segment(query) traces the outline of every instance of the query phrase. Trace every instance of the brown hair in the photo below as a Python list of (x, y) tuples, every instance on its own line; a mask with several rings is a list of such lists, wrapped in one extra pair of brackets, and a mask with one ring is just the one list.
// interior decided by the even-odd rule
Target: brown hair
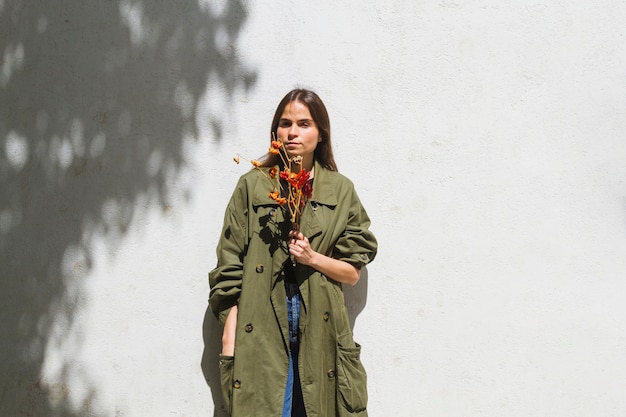
[[(333, 171), (337, 171), (337, 167), (334, 159), (331, 141), (330, 122), (327, 110), (324, 104), (320, 98), (315, 92), (305, 89), (294, 89), (285, 95), (279, 104), (275, 112), (271, 127), (270, 138), (277, 137), (277, 131), (280, 119), (286, 106), (291, 102), (298, 101), (307, 106), (318, 129), (321, 137), (321, 142), (318, 143), (314, 152), (314, 160), (318, 162), (322, 166)], [(283, 165), (280, 156), (268, 153), (262, 158), (263, 166)]]

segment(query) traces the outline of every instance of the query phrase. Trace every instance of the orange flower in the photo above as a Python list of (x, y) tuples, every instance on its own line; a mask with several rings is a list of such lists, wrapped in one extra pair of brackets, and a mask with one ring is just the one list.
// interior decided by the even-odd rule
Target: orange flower
[(287, 180), (292, 187), (300, 191), (307, 183), (310, 177), (310, 171), (301, 170), (297, 174), (293, 172), (284, 172), (286, 171), (281, 172), (281, 178)]
[(269, 149), (269, 153), (272, 154), (276, 155), (280, 153), (280, 150), (273, 147), (270, 147)]
[(269, 197), (273, 200), (277, 202), (281, 206), (286, 204), (287, 203), (287, 199), (283, 197), (280, 197), (280, 193), (278, 191), (274, 191), (269, 193)]
[(282, 142), (280, 141), (271, 141), (271, 148), (276, 149), (280, 149), (282, 145)]
[(237, 156), (233, 157), (234, 163), (235, 161), (238, 165), (240, 163), (240, 159), (239, 155), (235, 155)]
[(276, 167), (272, 167), (269, 171), (268, 173), (270, 177), (270, 178), (274, 179), (276, 175), (277, 171), (277, 169)]
[(296, 180), (297, 178), (297, 188), (302, 189), (308, 181), (310, 177), (310, 171), (307, 171), (303, 169), (298, 174)]
[(253, 166), (258, 168), (259, 167), (263, 164), (262, 163), (256, 160), (252, 160), (250, 161)]

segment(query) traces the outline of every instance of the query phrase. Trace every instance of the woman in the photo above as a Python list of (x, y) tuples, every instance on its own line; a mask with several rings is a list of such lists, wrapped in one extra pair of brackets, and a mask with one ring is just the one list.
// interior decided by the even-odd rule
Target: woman
[[(322, 100), (311, 90), (297, 89), (288, 93), (278, 105), (271, 127), (271, 137), (279, 139), (290, 159), (301, 156), (301, 165), (286, 166), (281, 156), (268, 152), (262, 164), (241, 177), (226, 210), (223, 230), (217, 249), (217, 267), (209, 273), (210, 307), (224, 327), (220, 371), (225, 408), (233, 417), (250, 416), (367, 416), (366, 374), (360, 361), (360, 346), (354, 342), (343, 297), (342, 284), (354, 285), (358, 282), (361, 268), (375, 257), (377, 246), (376, 238), (368, 229), (370, 222), (350, 180), (338, 173), (333, 156), (328, 114)], [(270, 171), (307, 169), (312, 179), (312, 194), (302, 209), (298, 230), (294, 230), (289, 214), (276, 200), (267, 196), (274, 190)]]

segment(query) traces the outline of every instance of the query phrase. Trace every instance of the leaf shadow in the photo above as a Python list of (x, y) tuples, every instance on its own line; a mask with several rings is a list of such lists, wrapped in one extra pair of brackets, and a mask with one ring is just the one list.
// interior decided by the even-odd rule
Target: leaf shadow
[(95, 238), (104, 238), (113, 249), (124, 238), (131, 224), (141, 213), (141, 207), (156, 206), (168, 211), (174, 192), (190, 197), (193, 190), (181, 187), (177, 176), (187, 167), (186, 146), (199, 140), (199, 123), (208, 123), (216, 139), (220, 141), (223, 128), (218, 114), (204, 111), (201, 105), (208, 92), (229, 102), (237, 90), (250, 90), (256, 83), (256, 72), (240, 61), (236, 42), (247, 16), (244, 0), (228, 1), (221, 11), (195, 2), (171, 2), (163, 0), (105, 0), (28, 2), (21, 0), (0, 1), (0, 52), (5, 52), (0, 65), (0, 150), (0, 257), (0, 353), (0, 416), (68, 416), (100, 415), (93, 404), (98, 395), (98, 383), (88, 375), (83, 376), (82, 405), (78, 408), (69, 400), (74, 389), (67, 376), (74, 370), (69, 354), (60, 368), (58, 380), (46, 382), (42, 374), (48, 346), (63, 343), (64, 335), (74, 327), (77, 312), (87, 303), (83, 290), (84, 280), (95, 262), (92, 245)]

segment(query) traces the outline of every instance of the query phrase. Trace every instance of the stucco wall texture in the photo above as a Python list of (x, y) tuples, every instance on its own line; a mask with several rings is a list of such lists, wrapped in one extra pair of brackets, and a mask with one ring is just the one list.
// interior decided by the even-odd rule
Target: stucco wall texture
[(383, 0), (379, 1), (199, 1), (177, 2), (137, 0), (27, 2), (0, 0), (0, 356), (0, 416), (110, 416), (114, 417), (221, 416), (217, 369), (219, 329), (210, 315), (205, 320), (208, 292), (207, 272), (215, 266), (215, 250), (226, 203), (238, 177), (249, 168), (232, 162), (234, 154), (253, 159), (266, 152), (270, 121), (277, 102), (297, 85), (315, 89), (328, 105), (339, 170), (353, 180), (371, 219), (381, 250), (356, 287), (347, 289), (347, 301), (369, 377), (370, 416), (461, 417), (621, 417), (626, 415), (626, 85), (626, 3), (622, 1)]

